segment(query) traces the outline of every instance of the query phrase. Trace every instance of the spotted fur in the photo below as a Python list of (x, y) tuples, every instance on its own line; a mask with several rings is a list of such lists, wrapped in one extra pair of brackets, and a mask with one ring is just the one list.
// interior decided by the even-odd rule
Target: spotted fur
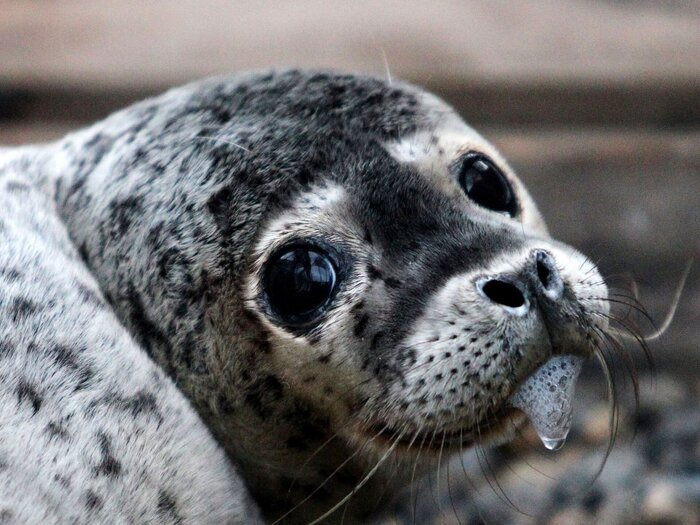
[(2, 524), (49, 523), (239, 523), (255, 518), (255, 509), (247, 498), (244, 487), (220, 449), (172, 381), (150, 359), (121, 325), (71, 242), (52, 202), (24, 175), (21, 165), (0, 168), (0, 420), (0, 515)]
[[(47, 483), (43, 494), (15, 496), (29, 477), (13, 479), (10, 513), (19, 513), (25, 498), (70, 500), (79, 520), (88, 521), (92, 513), (138, 512), (155, 522), (217, 521), (250, 512), (242, 479), (267, 519), (304, 524), (322, 515), (351, 492), (355, 496), (329, 519), (362, 522), (414, 476), (432, 463), (432, 443), (461, 432), (477, 441), (479, 427), (501, 409), (514, 389), (555, 353), (591, 354), (606, 323), (606, 288), (593, 265), (572, 249), (552, 240), (525, 188), (494, 149), (438, 99), (414, 87), (365, 77), (324, 72), (282, 71), (212, 79), (179, 88), (116, 113), (104, 121), (50, 145), (5, 153), (6, 219), (38, 236), (27, 248), (19, 232), (6, 242), (7, 272), (35, 268), (43, 281), (19, 280), (0, 295), (10, 332), (5, 358), (17, 365), (1, 402), (20, 419), (0, 432), (29, 426), (34, 457), (50, 462), (61, 453), (60, 466), (83, 471), (65, 486)], [(337, 254), (340, 282), (336, 297), (321, 317), (302, 329), (285, 326), (266, 302), (262, 279), (269, 255), (287, 242), (310, 239)], [(518, 318), (483, 299), (473, 284), (480, 278), (506, 274), (529, 288), (535, 285), (534, 252), (547, 251), (565, 282), (564, 297), (555, 304), (536, 294), (532, 309)], [(458, 185), (454, 168), (461, 155), (469, 151), (486, 153), (500, 165), (518, 195), (518, 214), (509, 218), (473, 204)], [(236, 477), (187, 404), (173, 389), (171, 378), (236, 466)], [(18, 190), (36, 195), (38, 213), (19, 210)], [(34, 472), (64, 472), (33, 460)], [(166, 483), (145, 486), (139, 475)], [(507, 439), (499, 426), (489, 439)], [(190, 454), (195, 434), (201, 454)], [(125, 505), (127, 495), (143, 505)], [(10, 183), (29, 187), (9, 192)], [(55, 410), (67, 398), (65, 414)]]

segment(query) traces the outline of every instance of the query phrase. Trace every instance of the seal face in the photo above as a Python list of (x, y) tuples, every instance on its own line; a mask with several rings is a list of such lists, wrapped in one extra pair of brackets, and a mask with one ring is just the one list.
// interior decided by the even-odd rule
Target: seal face
[(430, 464), (432, 451), (464, 448), (476, 441), (503, 441), (524, 417), (508, 403), (518, 388), (554, 355), (591, 356), (607, 326), (607, 289), (593, 263), (571, 248), (552, 239), (526, 189), (497, 151), (439, 99), (408, 84), (390, 84), (374, 78), (325, 72), (284, 71), (213, 79), (174, 90), (121, 112), (51, 147), (43, 172), (71, 236), (117, 314), (151, 356), (174, 378), (235, 463), (268, 518), (307, 523), (347, 503), (344, 521), (363, 520), (378, 486), (388, 495), (406, 483), (419, 460)]
[[(345, 438), (359, 446), (368, 441), (380, 448), (396, 444), (396, 453), (415, 454), (423, 450), (462, 447), (487, 438), (504, 439), (505, 421), (515, 417), (506, 404), (516, 387), (554, 354), (590, 355), (606, 325), (606, 289), (593, 265), (577, 252), (549, 238), (537, 212), (520, 181), (489, 144), (449, 113), (429, 126), (400, 139), (383, 141), (372, 154), (353, 161), (349, 154), (344, 177), (329, 177), (297, 195), (285, 210), (273, 215), (264, 225), (254, 251), (254, 265), (246, 280), (246, 304), (272, 335), (271, 359), (279, 377), (309, 403), (327, 414)], [(292, 254), (295, 261), (284, 278), (269, 280), (269, 267), (277, 268), (279, 253)], [(285, 303), (297, 303), (305, 313), (303, 319), (280, 315), (275, 305), (280, 288)], [(312, 295), (313, 309), (305, 303)]]

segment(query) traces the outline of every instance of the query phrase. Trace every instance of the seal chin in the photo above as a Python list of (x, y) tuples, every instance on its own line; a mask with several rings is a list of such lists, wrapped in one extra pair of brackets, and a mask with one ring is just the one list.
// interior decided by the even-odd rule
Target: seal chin
[(505, 406), (475, 424), (458, 428), (439, 429), (439, 428), (406, 426), (402, 429), (397, 425), (377, 420), (371, 423), (358, 425), (353, 432), (363, 441), (369, 443), (381, 450), (393, 449), (394, 454), (413, 457), (419, 455), (428, 456), (466, 451), (477, 444), (486, 445), (498, 445), (511, 440), (516, 432), (526, 421), (525, 413), (513, 406)]

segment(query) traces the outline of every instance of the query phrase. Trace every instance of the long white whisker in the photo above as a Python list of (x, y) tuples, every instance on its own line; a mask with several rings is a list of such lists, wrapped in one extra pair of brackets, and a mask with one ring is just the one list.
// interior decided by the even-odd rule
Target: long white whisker
[(382, 56), (384, 66), (385, 70), (387, 83), (391, 86), (393, 85), (392, 78), (389, 66), (388, 60), (384, 47), (380, 47), (380, 49)]
[(395, 449), (403, 434), (400, 434), (391, 446), (387, 450), (377, 463), (369, 472), (355, 487), (355, 488), (325, 513), (309, 523), (308, 525), (315, 525), (323, 520), (332, 514), (358, 492), (372, 477)]
[(215, 137), (207, 136), (200, 136), (192, 138), (194, 140), (201, 139), (215, 142), (219, 142), (231, 145), (244, 151), (250, 153), (249, 149), (241, 145), (234, 142), (219, 138)]
[(659, 338), (668, 330), (675, 316), (680, 299), (694, 261), (692, 258), (686, 265), (680, 281), (675, 293), (669, 310), (660, 328), (651, 334), (641, 337), (646, 341), (651, 341)]

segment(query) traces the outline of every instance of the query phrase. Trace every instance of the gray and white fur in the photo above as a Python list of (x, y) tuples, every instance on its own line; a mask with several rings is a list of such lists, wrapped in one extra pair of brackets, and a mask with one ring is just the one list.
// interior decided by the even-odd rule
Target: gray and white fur
[[(434, 463), (438, 450), (457, 451), (475, 442), (506, 441), (524, 417), (506, 409), (509, 396), (539, 367), (557, 353), (592, 356), (607, 325), (607, 289), (594, 265), (575, 250), (552, 239), (525, 188), (498, 153), (439, 99), (410, 85), (330, 72), (281, 71), (215, 78), (185, 86), (133, 106), (53, 144), (0, 152), (0, 331), (0, 412), (0, 523), (47, 522), (249, 523), (257, 518), (248, 500), (248, 490), (267, 522), (310, 523), (353, 494), (327, 521), (362, 522), (411, 479)], [(293, 243), (309, 243), (333, 254), (338, 278), (333, 298), (310, 323), (292, 327), (270, 306), (265, 287), (266, 266), (275, 252)], [(512, 216), (487, 209), (470, 200), (458, 183), (461, 158), (474, 152), (488, 156), (509, 181), (518, 203)], [(522, 294), (522, 307), (509, 308), (483, 293), (484, 280), (508, 281)], [(537, 261), (540, 256), (559, 287), (553, 292)]]

